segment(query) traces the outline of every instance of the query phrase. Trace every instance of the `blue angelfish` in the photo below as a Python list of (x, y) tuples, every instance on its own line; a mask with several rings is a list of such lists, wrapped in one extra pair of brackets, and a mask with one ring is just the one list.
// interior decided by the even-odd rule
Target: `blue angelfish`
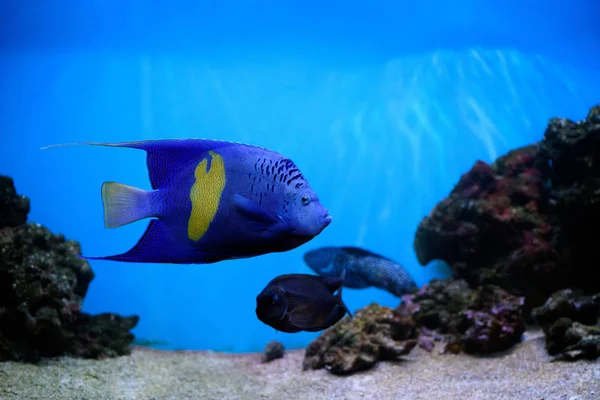
[(152, 190), (144, 190), (114, 182), (104, 182), (101, 190), (106, 228), (115, 228), (147, 218), (153, 218), (138, 243), (126, 253), (111, 256), (83, 258), (131, 262), (197, 264), (215, 263), (223, 260), (252, 257), (273, 252), (284, 252), (304, 244), (323, 231), (332, 222), (332, 217), (293, 161), (280, 154), (258, 146), (218, 140), (198, 139), (175, 139), (112, 143), (85, 142), (50, 146), (89, 145), (142, 149), (147, 152), (147, 164)]

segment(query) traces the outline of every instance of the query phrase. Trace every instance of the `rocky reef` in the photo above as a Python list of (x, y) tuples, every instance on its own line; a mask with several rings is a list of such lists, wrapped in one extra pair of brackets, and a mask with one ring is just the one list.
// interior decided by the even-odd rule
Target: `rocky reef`
[(370, 367), (383, 358), (380, 343), (393, 343), (416, 339), (423, 349), (431, 351), (437, 342), (443, 343), (442, 352), (491, 353), (507, 349), (519, 342), (525, 328), (525, 321), (540, 323), (547, 337), (546, 350), (558, 359), (596, 358), (600, 356), (600, 326), (598, 322), (600, 305), (600, 251), (593, 228), (600, 225), (600, 105), (592, 108), (584, 120), (576, 122), (563, 118), (554, 118), (549, 121), (541, 142), (513, 150), (490, 165), (480, 160), (461, 177), (447, 198), (443, 199), (419, 225), (414, 240), (414, 247), (419, 261), (423, 266), (434, 260), (444, 260), (452, 270), (452, 279), (432, 282), (415, 293), (403, 296), (402, 304), (394, 311), (371, 306), (358, 312), (354, 320), (346, 320), (323, 333), (306, 351), (305, 368), (327, 367), (333, 372), (344, 373)]
[(599, 345), (596, 322), (586, 325), (569, 315), (544, 311), (565, 293), (561, 292), (546, 302), (553, 294), (564, 289), (571, 289), (582, 295), (593, 295), (600, 292), (600, 269), (596, 265), (600, 257), (600, 249), (590, 227), (600, 225), (600, 106), (592, 107), (584, 120), (576, 122), (563, 118), (554, 118), (550, 120), (541, 143), (513, 150), (490, 165), (478, 160), (469, 172), (463, 175), (448, 197), (439, 203), (420, 224), (415, 237), (414, 245), (420, 264), (425, 265), (433, 260), (442, 260), (450, 264), (454, 279), (463, 279), (472, 287), (491, 284), (496, 285), (515, 295), (524, 297), (527, 318), (532, 309), (547, 304), (536, 311), (537, 320), (545, 326), (548, 337), (548, 351), (552, 353), (577, 346), (585, 347), (581, 354), (598, 354), (592, 348)]
[(520, 341), (525, 329), (525, 321), (523, 315), (524, 298), (511, 295), (497, 286), (487, 285), (471, 290), (465, 280), (447, 280), (435, 280), (424, 286), (415, 294), (403, 296), (403, 301), (396, 310), (398, 324), (408, 327), (414, 325), (414, 335), (418, 336), (419, 346), (428, 351), (433, 350), (436, 341), (443, 341), (443, 351), (487, 354), (508, 349)]
[(303, 365), (304, 370), (324, 368), (335, 374), (342, 375), (372, 368), (377, 362), (397, 360), (408, 353), (417, 345), (428, 351), (432, 350), (438, 341), (443, 343), (442, 351), (476, 353), (486, 354), (507, 349), (520, 341), (525, 328), (523, 313), (523, 298), (514, 296), (495, 286), (489, 285), (472, 290), (464, 280), (435, 280), (421, 288), (416, 294), (403, 295), (403, 301), (396, 310), (374, 304), (358, 311), (353, 319), (346, 318), (326, 331), (307, 348)]
[(538, 144), (517, 149), (498, 159), (491, 166), (479, 160), (468, 173), (463, 175), (448, 197), (438, 204), (420, 224), (415, 237), (414, 245), (420, 264), (425, 265), (434, 260), (443, 260), (450, 265), (455, 278), (464, 279), (472, 286), (495, 284), (518, 296), (524, 296), (528, 310), (541, 305), (555, 291), (568, 287), (575, 287), (590, 291), (599, 290), (600, 269), (592, 266), (591, 260), (599, 260), (600, 246), (595, 245), (593, 237), (585, 227), (600, 224), (600, 105), (590, 110), (586, 119), (577, 123), (563, 118), (554, 118), (549, 121), (543, 140)]
[(0, 361), (11, 360), (34, 362), (41, 358), (65, 355), (87, 358), (98, 358), (111, 357), (130, 353), (129, 345), (135, 337), (129, 332), (138, 322), (138, 316), (123, 317), (115, 314), (90, 315), (81, 311), (82, 303), (94, 274), (87, 261), (76, 256), (80, 251), (79, 244), (60, 235), (54, 234), (44, 226), (26, 221), (30, 206), (28, 198), (17, 194), (12, 178), (0, 176)]
[(548, 209), (548, 188), (539, 170), (535, 168), (537, 148), (535, 144), (511, 152), (495, 161), (491, 166), (478, 160), (470, 171), (463, 175), (448, 197), (441, 201), (420, 224), (417, 231), (414, 245), (419, 262), (424, 265), (435, 259), (443, 260), (451, 266), (453, 277), (466, 280), (472, 287), (488, 284), (498, 285), (519, 296), (524, 296), (529, 307), (539, 305), (552, 293), (568, 281), (575, 279), (568, 266), (561, 262), (558, 254), (552, 244), (554, 231), (549, 217), (544, 211)]
[(264, 350), (262, 358), (262, 362), (265, 363), (270, 362), (276, 359), (283, 358), (285, 353), (285, 348), (282, 342), (276, 341), (270, 341), (266, 346)]
[(532, 313), (536, 320), (542, 327), (546, 335), (546, 349), (550, 355), (556, 356), (556, 360), (594, 359), (600, 357), (600, 293), (593, 295), (585, 295), (579, 290), (563, 289), (555, 293), (541, 306), (534, 309)]
[(341, 321), (328, 329), (318, 338), (310, 344), (306, 350), (303, 366), (303, 370), (325, 368), (335, 375), (346, 375), (355, 372), (370, 369), (380, 361), (391, 360), (397, 360), (411, 351), (416, 346), (417, 341), (414, 337), (414, 331), (398, 324), (396, 320), (394, 310), (374, 303), (356, 312), (353, 319), (346, 317)]

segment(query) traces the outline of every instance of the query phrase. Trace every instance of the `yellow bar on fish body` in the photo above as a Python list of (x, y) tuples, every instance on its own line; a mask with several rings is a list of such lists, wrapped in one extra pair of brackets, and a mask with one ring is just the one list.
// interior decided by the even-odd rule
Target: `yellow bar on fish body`
[(222, 156), (212, 151), (208, 151), (211, 158), (211, 165), (209, 170), (207, 170), (208, 161), (205, 157), (198, 165), (195, 170), (195, 182), (191, 189), (189, 198), (192, 204), (192, 208), (188, 224), (188, 236), (191, 240), (198, 241), (204, 236), (217, 213), (221, 198), (226, 182), (226, 176), (224, 162)]

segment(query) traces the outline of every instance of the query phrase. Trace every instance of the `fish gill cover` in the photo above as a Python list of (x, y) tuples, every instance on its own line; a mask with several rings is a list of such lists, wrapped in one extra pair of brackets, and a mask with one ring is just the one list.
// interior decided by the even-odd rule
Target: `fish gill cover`
[[(354, 245), (367, 247), (401, 262), (420, 285), (441, 274), (419, 266), (411, 243), (420, 220), (451, 190), (457, 178), (480, 159), (488, 164), (513, 148), (539, 141), (547, 119), (559, 115), (577, 117), (595, 101), (599, 77), (543, 57), (510, 50), (473, 49), (462, 51), (442, 51), (404, 57), (380, 65), (369, 61), (340, 68), (326, 63), (265, 60), (257, 64), (244, 59), (235, 64), (205, 62), (183, 57), (105, 55), (101, 58), (81, 53), (5, 57), (1, 85), (16, 95), (2, 105), (11, 135), (4, 136), (0, 154), (1, 170), (15, 179), (35, 204), (31, 218), (82, 242), (89, 255), (120, 250), (140, 236), (145, 224), (126, 227), (120, 232), (103, 230), (98, 185), (108, 179), (148, 188), (142, 156), (127, 151), (110, 153), (89, 149), (73, 154), (40, 153), (37, 149), (50, 143), (84, 140), (105, 141), (197, 136), (259, 144), (274, 149), (294, 159), (336, 219), (322, 236), (299, 250), (248, 261), (225, 262), (217, 268), (142, 266), (118, 267), (99, 262), (93, 264), (97, 276), (86, 297), (85, 309), (92, 313), (106, 310), (142, 316), (135, 335), (168, 341), (171, 348), (206, 349), (241, 351), (261, 350), (268, 341), (278, 338), (288, 349), (307, 345), (315, 334), (281, 335), (255, 321), (253, 298), (278, 273), (308, 272), (301, 259), (304, 251), (324, 245)], [(398, 299), (370, 289), (345, 292), (345, 302), (352, 311), (372, 302), (395, 307)], [(239, 327), (244, 325), (246, 334), (239, 336)], [(223, 281), (230, 295), (223, 296)]]

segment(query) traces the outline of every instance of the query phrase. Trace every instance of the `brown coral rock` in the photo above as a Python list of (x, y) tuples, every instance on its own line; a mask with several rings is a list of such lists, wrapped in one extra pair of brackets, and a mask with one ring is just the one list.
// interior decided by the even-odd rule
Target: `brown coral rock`
[(418, 344), (416, 339), (397, 335), (405, 331), (396, 327), (399, 321), (395, 316), (393, 310), (374, 303), (356, 312), (354, 318), (347, 317), (326, 331), (307, 347), (303, 364), (303, 370), (326, 368), (333, 374), (344, 375), (371, 368), (380, 361), (394, 361), (409, 353)]
[(423, 266), (436, 259), (448, 262), (455, 278), (464, 279), (473, 287), (488, 284), (497, 285), (515, 295), (525, 297), (527, 310), (540, 305), (555, 291), (569, 287), (580, 287), (592, 292), (600, 289), (600, 268), (591, 267), (589, 260), (600, 259), (600, 246), (595, 245), (596, 237), (581, 227), (600, 225), (600, 105), (591, 109), (585, 121), (575, 122), (560, 117), (549, 121), (543, 140), (539, 143), (514, 150), (499, 158), (491, 166), (478, 160), (471, 170), (464, 174), (446, 199), (442, 200), (427, 217), (422, 220), (415, 236), (414, 245), (419, 261)]

